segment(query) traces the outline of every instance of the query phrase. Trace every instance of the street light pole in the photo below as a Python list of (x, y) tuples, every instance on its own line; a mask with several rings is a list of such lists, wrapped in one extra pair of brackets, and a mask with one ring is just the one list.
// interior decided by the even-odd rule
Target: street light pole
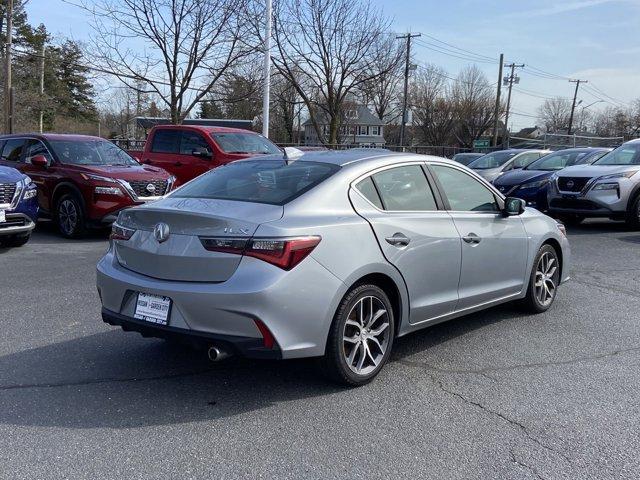
[(266, 0), (266, 21), (265, 28), (264, 51), (264, 79), (263, 102), (263, 124), (262, 133), (265, 137), (269, 137), (269, 113), (270, 101), (270, 75), (271, 53), (271, 39), (272, 17), (272, 0)]
[(396, 36), (396, 39), (406, 39), (405, 65), (404, 80), (404, 89), (402, 115), (399, 142), (401, 147), (404, 147), (406, 122), (407, 118), (408, 94), (408, 88), (409, 76), (411, 67), (410, 63), (411, 39), (416, 37), (420, 37), (422, 34), (411, 34), (409, 33), (405, 35)]

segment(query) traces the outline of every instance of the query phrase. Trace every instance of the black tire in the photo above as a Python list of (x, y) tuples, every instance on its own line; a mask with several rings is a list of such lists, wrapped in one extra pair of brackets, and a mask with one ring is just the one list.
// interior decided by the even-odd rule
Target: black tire
[[(522, 302), (523, 307), (528, 311), (532, 313), (542, 313), (549, 309), (555, 300), (560, 278), (560, 269), (561, 267), (559, 258), (555, 248), (548, 244), (544, 244), (539, 250), (535, 258), (530, 275), (529, 283), (526, 296)], [(544, 256), (555, 259), (551, 267), (556, 266), (549, 278), (543, 276), (541, 280), (547, 284), (548, 290), (551, 285), (548, 281), (552, 282), (553, 288), (551, 299), (547, 302), (541, 300), (538, 287), (535, 282), (539, 282), (540, 271), (540, 267), (545, 270), (544, 266), (541, 263)], [(549, 273), (549, 269), (547, 269), (547, 274)]]
[[(369, 284), (362, 284), (356, 286), (345, 295), (337, 310), (328, 336), (325, 354), (320, 363), (323, 373), (335, 382), (349, 386), (359, 386), (369, 383), (380, 371), (388, 360), (392, 349), (395, 333), (395, 321), (393, 309), (388, 297), (382, 289), (377, 286)], [(379, 313), (384, 307), (385, 313), (368, 325), (364, 322), (360, 322), (363, 326), (354, 326), (359, 312), (354, 312), (354, 308), (363, 300), (364, 319), (372, 319), (367, 313), (372, 311)], [(354, 355), (351, 362), (354, 367), (349, 367), (347, 349), (346, 345), (354, 345), (349, 353)], [(354, 370), (360, 363), (360, 355), (365, 359), (361, 365), (361, 374)], [(345, 341), (345, 336), (352, 337), (357, 340), (353, 343)], [(352, 328), (352, 336), (346, 333)], [(378, 348), (378, 344), (385, 348)], [(380, 331), (379, 335), (374, 333)]]
[(56, 205), (56, 221), (59, 230), (62, 235), (67, 238), (77, 238), (85, 233), (85, 226), (84, 211), (81, 202), (75, 194), (64, 194), (58, 201)]
[(635, 230), (640, 229), (640, 195), (638, 195), (632, 203), (627, 213), (626, 220), (627, 225)]
[(3, 245), (9, 247), (13, 247), (15, 248), (23, 246), (29, 241), (31, 235), (29, 234), (17, 236), (13, 236), (8, 238), (3, 241)]
[(577, 215), (568, 215), (564, 216), (561, 216), (559, 219), (562, 223), (568, 226), (576, 226), (580, 224), (584, 221), (585, 217)]

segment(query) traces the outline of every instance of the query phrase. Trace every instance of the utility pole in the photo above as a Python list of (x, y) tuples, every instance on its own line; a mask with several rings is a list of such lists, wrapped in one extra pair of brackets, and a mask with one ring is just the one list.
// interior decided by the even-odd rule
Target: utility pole
[(45, 45), (43, 40), (40, 57), (40, 86), (39, 90), (40, 94), (39, 124), (39, 133), (43, 133), (43, 117), (44, 111), (43, 107), (44, 103), (44, 78), (45, 56)]
[(263, 123), (262, 134), (268, 138), (269, 134), (269, 128), (270, 86), (270, 74), (271, 52), (271, 39), (272, 17), (272, 0), (266, 0), (266, 20), (265, 29), (264, 52), (264, 80), (263, 103)]
[(7, 26), (6, 39), (5, 62), (5, 122), (6, 120), (5, 129), (7, 133), (13, 133), (13, 101), (12, 74), (11, 70), (12, 58), (11, 59), (12, 42), (13, 0), (6, 0), (7, 16), (6, 22)]
[(413, 34), (407, 33), (406, 35), (396, 36), (396, 39), (406, 39), (405, 71), (404, 78), (404, 89), (403, 102), (402, 115), (399, 146), (404, 147), (405, 135), (405, 130), (407, 117), (408, 95), (408, 87), (410, 68), (411, 39), (422, 35), (420, 34)]
[(526, 64), (518, 64), (512, 63), (504, 66), (511, 68), (509, 76), (504, 78), (504, 85), (508, 87), (508, 94), (504, 128), (503, 139), (503, 144), (508, 135), (508, 124), (510, 109), (512, 90), (513, 83), (518, 84), (520, 79), (515, 73), (515, 68), (523, 68)]
[(589, 83), (587, 82), (589, 81), (585, 80), (575, 79), (577, 80), (569, 80), (570, 83), (574, 83), (576, 84), (575, 89), (571, 112), (569, 122), (568, 130), (567, 134), (570, 135), (572, 134), (572, 129), (577, 97), (579, 87), (581, 83)]
[(499, 70), (497, 88), (496, 100), (494, 114), (494, 129), (493, 146), (497, 147), (498, 131), (500, 112), (500, 104), (501, 90), (503, 70), (504, 55), (501, 52), (499, 62)]

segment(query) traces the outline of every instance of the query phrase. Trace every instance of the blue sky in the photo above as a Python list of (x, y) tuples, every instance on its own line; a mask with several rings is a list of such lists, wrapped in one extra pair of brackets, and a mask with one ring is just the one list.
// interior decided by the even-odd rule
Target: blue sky
[[(421, 32), (438, 40), (423, 36), (415, 47), (415, 61), (433, 63), (443, 67), (452, 77), (467, 64), (475, 62), (434, 51), (425, 42), (449, 48), (436, 40), (494, 59), (494, 63), (477, 62), (493, 83), (497, 80), (498, 56), (502, 51), (508, 61), (514, 61), (563, 77), (587, 79), (591, 81), (579, 97), (587, 105), (602, 98), (608, 102), (594, 105), (593, 109), (619, 102), (627, 102), (640, 97), (640, 0), (514, 0), (508, 1), (486, 0), (482, 1), (460, 0), (379, 0), (371, 1), (393, 19), (392, 30), (399, 32)], [(81, 41), (87, 39), (91, 33), (84, 12), (61, 0), (30, 0), (27, 7), (30, 20), (33, 24), (42, 23), (59, 39), (68, 37)], [(572, 97), (574, 85), (562, 78), (542, 78), (526, 67), (520, 72), (521, 82), (519, 88), (526, 90), (513, 93), (512, 102), (515, 112), (535, 115), (537, 108), (544, 100), (540, 95)], [(535, 118), (515, 114), (513, 129), (536, 124)]]

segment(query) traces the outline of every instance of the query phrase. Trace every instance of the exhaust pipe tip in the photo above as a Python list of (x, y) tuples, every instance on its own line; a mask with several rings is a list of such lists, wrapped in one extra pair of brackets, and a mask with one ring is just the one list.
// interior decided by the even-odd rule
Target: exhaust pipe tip
[(208, 358), (213, 362), (218, 362), (223, 360), (231, 356), (228, 352), (219, 348), (215, 346), (210, 346), (207, 351)]

